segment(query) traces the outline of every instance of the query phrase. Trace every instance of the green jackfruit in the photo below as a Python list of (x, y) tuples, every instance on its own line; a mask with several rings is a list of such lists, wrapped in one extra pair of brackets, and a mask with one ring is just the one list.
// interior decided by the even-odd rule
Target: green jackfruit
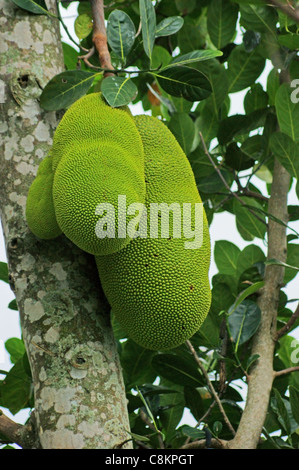
[[(162, 223), (160, 223), (158, 238), (150, 238), (150, 228), (147, 225), (147, 237), (133, 239), (127, 247), (112, 255), (95, 257), (102, 286), (116, 318), (127, 333), (136, 343), (148, 349), (163, 350), (176, 347), (192, 336), (200, 327), (209, 311), (211, 296), (208, 275), (210, 260), (210, 243), (207, 220), (203, 211), (202, 228), (202, 245), (196, 249), (186, 249), (186, 243), (190, 242), (190, 236), (175, 237), (174, 228), (179, 229), (174, 217), (170, 218), (169, 234), (162, 232)], [(152, 203), (178, 203), (182, 209), (183, 203), (191, 203), (193, 217), (195, 212), (195, 203), (201, 203), (191, 167), (185, 155), (173, 135), (163, 123), (155, 118), (147, 116), (136, 116), (135, 121), (143, 142), (145, 158), (145, 177), (147, 189), (146, 204), (148, 223)], [(195, 227), (195, 220), (192, 216), (192, 231)], [(141, 218), (140, 230), (145, 221)], [(181, 220), (180, 227), (185, 226)]]
[(57, 223), (53, 202), (52, 193), (53, 179), (54, 175), (52, 169), (52, 159), (48, 154), (42, 161), (39, 166), (36, 177), (29, 189), (26, 205), (26, 217), (28, 225), (33, 234), (39, 238), (44, 239), (50, 239), (55, 238), (61, 234), (62, 232)]
[[(127, 108), (117, 109), (109, 107), (100, 93), (91, 93), (78, 100), (67, 110), (55, 132), (51, 151), (54, 176), (53, 187), (53, 200), (57, 222), (60, 229), (73, 243), (86, 252), (96, 255), (102, 255), (114, 253), (127, 245), (132, 238), (125, 233), (120, 225), (114, 226), (112, 216), (118, 222), (119, 196), (125, 197), (128, 205), (134, 202), (143, 203), (145, 199), (144, 156), (142, 141), (131, 114)], [(122, 224), (125, 228), (131, 218), (128, 214)], [(31, 215), (34, 211), (34, 201), (32, 200)], [(114, 233), (108, 230), (112, 225), (115, 229)], [(109, 204), (108, 210), (103, 208), (103, 204)]]

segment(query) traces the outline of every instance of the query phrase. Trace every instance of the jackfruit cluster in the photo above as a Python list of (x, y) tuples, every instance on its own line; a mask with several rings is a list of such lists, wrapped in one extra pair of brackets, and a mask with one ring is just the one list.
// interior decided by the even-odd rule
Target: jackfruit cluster
[[(203, 210), (201, 230), (202, 239), (198, 247), (189, 250), (186, 245), (190, 242), (189, 234), (196, 231), (196, 214), (193, 207), (202, 204), (189, 161), (171, 132), (158, 118), (147, 116), (132, 116), (128, 109), (110, 108), (99, 94), (95, 93), (81, 98), (66, 112), (55, 133), (50, 156), (41, 163), (36, 177), (29, 191), (26, 210), (28, 226), (38, 238), (51, 239), (62, 233), (80, 248), (94, 255), (103, 289), (115, 317), (131, 339), (147, 349), (160, 350), (170, 349), (178, 346), (191, 337), (200, 327), (209, 311), (211, 296), (208, 275), (210, 260), (210, 243), (207, 219)], [(182, 209), (188, 203), (192, 208), (190, 229), (187, 237), (183, 219), (176, 225), (174, 213), (169, 212), (169, 232), (167, 236), (162, 235), (162, 221), (158, 218), (157, 236), (151, 237), (151, 204), (174, 204)], [(127, 207), (132, 203), (139, 203), (145, 208), (133, 219), (126, 215), (126, 224), (133, 220), (136, 232), (124, 237), (118, 237), (117, 214), (118, 195), (125, 195)], [(106, 220), (107, 224), (116, 222), (115, 238), (98, 238), (94, 228), (103, 215), (97, 213), (97, 206), (105, 201), (113, 205), (116, 215), (113, 221)], [(179, 228), (180, 236), (174, 234)]]
[[(42, 204), (44, 198), (43, 179), (36, 180), (32, 186), (40, 189), (39, 194), (35, 189), (35, 195), (40, 197), (36, 200), (32, 197), (27, 200), (27, 221), (32, 232), (39, 238), (49, 239), (58, 234), (57, 225), (62, 233), (81, 249), (93, 255), (103, 255), (118, 251), (129, 243), (131, 237), (100, 238), (95, 231), (95, 227), (103, 216), (97, 209), (100, 204), (112, 204), (115, 209), (115, 221), (118, 221), (117, 203), (119, 194), (126, 196), (127, 203), (143, 203), (145, 199), (144, 165), (143, 146), (132, 117), (127, 109), (112, 108), (105, 102), (100, 93), (92, 93), (76, 101), (65, 113), (55, 132), (51, 151), (52, 167), (52, 198), (55, 215), (48, 225), (43, 224), (43, 230), (39, 229), (41, 213), (35, 209), (37, 204), (46, 211), (47, 207)], [(46, 169), (50, 175), (51, 167), (49, 163)], [(127, 216), (126, 223), (132, 218)], [(118, 233), (117, 222), (115, 229)]]

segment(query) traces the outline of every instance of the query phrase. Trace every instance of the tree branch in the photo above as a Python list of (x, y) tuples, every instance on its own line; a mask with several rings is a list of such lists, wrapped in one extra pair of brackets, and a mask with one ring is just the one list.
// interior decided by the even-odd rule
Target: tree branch
[(299, 366), (296, 366), (292, 367), (278, 371), (274, 371), (273, 375), (275, 379), (276, 378), (283, 375), (294, 372), (299, 371)]
[[(206, 448), (206, 441), (204, 438), (203, 440), (199, 440), (186, 444), (179, 448), (181, 449), (201, 449)], [(229, 441), (212, 438), (211, 440), (210, 447), (208, 448), (223, 449), (227, 449), (228, 447), (228, 443)]]
[[(108, 48), (106, 32), (105, 24), (104, 5), (104, 0), (91, 0), (91, 5), (93, 21), (93, 37), (92, 39), (99, 56), (100, 66), (104, 69), (113, 69), (111, 62), (110, 54)], [(104, 77), (115, 75), (110, 72), (104, 72)]]
[(299, 303), (297, 307), (297, 308), (288, 321), (281, 329), (277, 331), (275, 338), (276, 341), (280, 339), (283, 335), (287, 334), (288, 332), (295, 323), (296, 321), (299, 317)]
[(193, 346), (189, 340), (187, 340), (186, 343), (192, 354), (195, 359), (196, 362), (203, 374), (207, 382), (209, 388), (218, 406), (226, 424), (228, 428), (229, 428), (233, 435), (235, 435), (235, 431), (228, 418), (223, 407), (218, 395), (213, 386), (213, 385), (210, 380), (208, 374), (206, 370), (202, 364)]
[[(273, 379), (273, 358), (275, 343), (277, 310), (280, 290), (284, 274), (284, 266), (266, 265), (264, 279), (265, 283), (258, 300), (262, 315), (260, 326), (253, 340), (252, 355), (258, 354), (259, 358), (253, 366), (251, 371), (245, 408), (235, 437), (229, 444), (229, 448), (256, 449), (266, 416)], [(278, 219), (288, 222), (287, 204), (287, 197), (289, 189), (290, 175), (279, 162), (275, 159), (273, 175), (272, 191), (269, 201), (269, 212)], [(270, 219), (268, 226), (268, 259), (274, 258), (286, 261), (286, 227)]]
[(23, 427), (23, 425), (21, 425), (13, 421), (9, 418), (0, 410), (0, 431), (11, 443), (15, 443), (23, 447), (23, 444), (20, 438), (21, 431)]
[(295, 22), (299, 23), (299, 9), (297, 8), (292, 7), (290, 4), (282, 3), (278, 0), (272, 0), (264, 2), (271, 6), (278, 8), (280, 10), (290, 18), (294, 20)]

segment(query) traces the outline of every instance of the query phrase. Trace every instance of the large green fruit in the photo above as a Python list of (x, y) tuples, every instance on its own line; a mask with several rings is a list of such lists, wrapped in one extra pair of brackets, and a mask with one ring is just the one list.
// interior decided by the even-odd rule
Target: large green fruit
[(35, 179), (30, 187), (27, 198), (26, 205), (26, 219), (29, 227), (35, 236), (42, 239), (50, 239), (55, 238), (61, 234), (62, 232), (57, 223), (53, 202), (52, 193), (53, 177), (54, 175), (52, 169), (52, 159), (49, 154), (42, 161), (39, 166), (37, 174)]
[[(209, 311), (211, 296), (208, 275), (210, 260), (210, 243), (207, 220), (204, 211), (202, 222), (202, 245), (197, 248), (190, 249), (190, 236), (183, 233), (183, 221), (175, 226), (177, 232), (173, 233), (175, 218), (170, 217), (169, 234), (161, 232), (161, 217), (157, 238), (150, 238), (153, 225), (150, 221), (150, 209), (153, 203), (179, 204), (181, 210), (184, 203), (192, 203), (192, 230), (196, 228), (194, 216), (195, 203), (201, 204), (190, 163), (172, 134), (162, 122), (155, 118), (147, 116), (136, 116), (135, 122), (142, 139), (145, 156), (145, 178), (146, 184), (147, 234), (145, 238), (135, 238), (122, 250), (112, 255), (95, 257), (97, 264), (102, 286), (118, 322), (135, 342), (148, 349), (163, 350), (176, 347), (192, 336), (200, 327)], [(180, 226), (182, 234), (182, 238), (176, 238)], [(145, 219), (141, 219), (139, 230), (144, 226)]]
[[(54, 177), (53, 182), (53, 201), (57, 223), (61, 231), (76, 245), (83, 250), (94, 255), (104, 255), (113, 253), (125, 247), (131, 239), (118, 224), (114, 224), (114, 220), (119, 221), (119, 195), (126, 199), (128, 204), (134, 202), (145, 203), (144, 158), (142, 141), (131, 114), (127, 108), (110, 108), (99, 93), (91, 93), (77, 100), (65, 113), (55, 132), (51, 152)], [(122, 223), (125, 227), (132, 217), (128, 215)], [(32, 200), (30, 212), (36, 211)], [(103, 204), (111, 206), (106, 211)]]

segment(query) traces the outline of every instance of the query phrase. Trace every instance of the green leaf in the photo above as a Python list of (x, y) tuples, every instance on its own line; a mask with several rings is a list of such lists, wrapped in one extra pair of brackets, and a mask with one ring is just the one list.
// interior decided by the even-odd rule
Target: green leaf
[(285, 35), (280, 35), (278, 36), (278, 40), (279, 44), (288, 48), (291, 50), (299, 49), (299, 35), (297, 34), (289, 34)]
[(224, 119), (220, 123), (218, 134), (218, 140), (221, 145), (225, 144), (229, 142), (235, 137), (239, 135), (247, 134), (251, 131), (258, 128), (263, 126), (265, 122), (267, 114), (267, 110), (257, 110), (247, 115), (238, 114), (230, 116)]
[(261, 310), (254, 301), (248, 300), (244, 300), (228, 317), (228, 327), (231, 339), (235, 344), (235, 353), (238, 349), (238, 347), (250, 339), (254, 335), (257, 330), (261, 320)]
[(193, 11), (195, 9), (196, 5), (196, 0), (175, 0), (175, 4), (179, 12), (180, 12), (185, 15), (187, 15)]
[(197, 50), (204, 47), (206, 42), (205, 38), (201, 32), (201, 25), (197, 23), (194, 19), (187, 16), (184, 20), (184, 25), (178, 33), (178, 46), (182, 54), (188, 53), (193, 50)]
[[(215, 171), (212, 174), (204, 178), (200, 178), (197, 182), (197, 186), (199, 191), (204, 193), (211, 194), (212, 194), (218, 191), (226, 191), (226, 189), (223, 182), (220, 178), (219, 174)], [(226, 180), (229, 185), (231, 184), (230, 175), (227, 170), (220, 170), (222, 177)]]
[(238, 17), (238, 10), (237, 6), (233, 4), (226, 0), (212, 0), (208, 7), (207, 14), (207, 25), (208, 31), (210, 38), (213, 43), (218, 49), (222, 48), (232, 41), (235, 34), (237, 17)]
[(238, 171), (241, 171), (249, 168), (253, 166), (255, 162), (252, 158), (248, 157), (237, 144), (236, 142), (231, 142), (228, 146), (226, 150), (225, 157), (225, 162), (229, 167)]
[(16, 299), (14, 299), (9, 303), (8, 308), (12, 310), (18, 311), (18, 307)]
[(76, 18), (74, 25), (75, 32), (78, 38), (81, 40), (87, 37), (91, 32), (93, 28), (93, 25), (92, 18), (89, 14), (85, 13), (83, 13)]
[(53, 111), (67, 108), (86, 93), (91, 86), (95, 77), (97, 74), (85, 71), (75, 70), (60, 73), (52, 78), (45, 87), (40, 98), (40, 106), (47, 111)]
[(172, 117), (168, 125), (169, 130), (172, 132), (186, 155), (190, 153), (195, 133), (195, 129), (193, 121), (187, 113), (175, 113)]
[(0, 280), (1, 280), (7, 283), (9, 282), (8, 267), (6, 262), (0, 262)]
[[(168, 443), (172, 441), (176, 434), (176, 428), (182, 418), (184, 411), (185, 406), (185, 402), (183, 393), (183, 387), (179, 387), (178, 385), (172, 385), (174, 390), (179, 393), (172, 394), (166, 395), (161, 395), (160, 400), (160, 406), (159, 417), (163, 427), (163, 433), (166, 434), (166, 442)], [(166, 385), (164, 380), (161, 382), (167, 386), (170, 386), (170, 384), (167, 380)]]
[[(217, 116), (218, 121), (219, 108), (223, 103), (227, 96), (229, 85), (227, 78), (226, 68), (216, 59), (212, 59), (205, 62), (200, 62), (194, 65), (194, 67), (205, 75), (209, 80), (211, 84), (212, 88), (212, 93), (208, 100), (211, 104), (210, 106), (213, 110), (214, 115)], [(208, 118), (206, 125), (209, 121)]]
[(138, 91), (136, 86), (132, 80), (128, 77), (109, 76), (105, 78), (102, 82), (101, 90), (105, 99), (111, 107), (118, 107), (126, 105), (130, 103), (134, 98), (137, 94)]
[(13, 0), (14, 3), (19, 7), (25, 10), (35, 14), (42, 15), (48, 15), (49, 13), (48, 9), (44, 0), (34, 0), (36, 1), (30, 0)]
[(299, 400), (299, 390), (297, 390), (294, 386), (290, 385), (289, 388), (290, 399), (290, 403), (292, 411), (294, 418), (298, 424), (299, 426), (299, 406), (298, 408)]
[(24, 344), (22, 340), (18, 338), (9, 338), (5, 343), (5, 347), (9, 354), (10, 354), (10, 358), (11, 362), (15, 364), (18, 360), (22, 358), (25, 352), (25, 348)]
[(278, 89), (276, 93), (275, 100), (275, 104), (279, 126), (282, 133), (286, 134), (295, 142), (299, 141), (299, 103), (292, 103), (292, 91), (289, 85), (284, 82)]
[(225, 240), (215, 241), (214, 256), (215, 262), (221, 274), (228, 274), (233, 275), (236, 273), (237, 265), (237, 260), (241, 250), (237, 246), (230, 242)]
[(274, 68), (273, 68), (268, 75), (267, 80), (267, 85), (266, 90), (269, 97), (269, 103), (270, 107), (275, 105), (275, 99), (276, 93), (280, 85), (279, 75), (278, 71)]
[(251, 244), (251, 245), (246, 246), (239, 255), (237, 261), (237, 271), (240, 275), (241, 274), (246, 270), (252, 267), (255, 263), (260, 262), (264, 262), (265, 258), (265, 255), (261, 248), (256, 245)]
[(67, 70), (72, 70), (76, 69), (76, 65), (78, 60), (78, 57), (79, 53), (73, 47), (68, 44), (64, 42), (62, 42), (62, 44), (64, 59), (65, 66)]
[(228, 313), (231, 315), (236, 309), (247, 297), (251, 295), (264, 286), (264, 281), (260, 281), (253, 284), (241, 292), (234, 303), (229, 309)]
[(178, 16), (173, 16), (166, 18), (159, 23), (156, 27), (155, 37), (169, 36), (178, 32), (182, 27), (184, 23), (184, 19), (182, 17)]
[(204, 384), (204, 380), (202, 374), (198, 370), (196, 366), (195, 362), (186, 359), (172, 354), (159, 354), (154, 356), (152, 362), (152, 366), (158, 374), (175, 384), (192, 387), (197, 387)]
[(229, 92), (234, 93), (242, 90), (252, 85), (262, 72), (265, 65), (265, 60), (259, 53), (259, 47), (255, 48), (251, 53), (246, 52), (243, 45), (239, 45), (233, 50), (228, 59), (228, 70), (227, 70), (229, 85)]
[(281, 132), (276, 132), (271, 135), (270, 140), (270, 148), (273, 153), (278, 159), (283, 166), (285, 167), (292, 177), (298, 178), (299, 170), (299, 146), (287, 135)]
[(205, 434), (203, 430), (200, 430), (192, 427), (186, 424), (182, 426), (177, 430), (179, 431), (185, 436), (192, 438), (194, 440), (198, 440), (205, 439)]
[(154, 351), (150, 351), (138, 345), (133, 341), (129, 339), (124, 343), (122, 345), (122, 349), (120, 357), (124, 373), (126, 385), (127, 387), (132, 386), (141, 385), (147, 382), (150, 382), (155, 379), (155, 373), (151, 366), (151, 362), (153, 357), (155, 353)]
[(291, 426), (289, 418), (287, 409), (285, 404), (285, 400), (283, 400), (278, 390), (274, 388), (273, 387), (276, 402), (276, 406), (272, 406), (272, 407), (276, 413), (278, 418), (278, 420), (283, 428), (287, 434), (288, 435), (292, 434), (291, 433)]
[(299, 262), (299, 245), (297, 244), (288, 243), (287, 248), (287, 264), (290, 265), (286, 267), (285, 272), (283, 283), (284, 282), (286, 283), (289, 282), (296, 276), (298, 272)]
[(204, 415), (205, 411), (203, 400), (199, 392), (194, 388), (189, 387), (185, 387), (184, 392), (186, 407), (189, 408), (192, 414), (196, 420), (198, 420)]
[[(248, 207), (244, 207), (237, 199), (234, 199), (233, 206), (234, 213), (236, 217), (236, 224), (239, 231), (240, 227), (253, 236), (259, 238), (264, 239), (265, 234), (267, 229), (266, 225), (261, 221), (265, 221), (265, 217), (262, 213), (258, 215), (259, 219), (248, 209), (250, 208), (253, 212), (255, 208), (260, 209), (262, 208), (258, 201), (254, 200), (253, 198), (241, 197), (242, 201)], [(241, 232), (239, 233), (243, 236)]]
[(271, 7), (263, 5), (254, 5), (252, 4), (246, 5), (240, 4), (240, 11), (241, 15), (240, 22), (241, 25), (248, 30), (256, 31), (261, 32), (268, 32), (274, 35), (276, 24), (278, 17), (276, 11)]
[(174, 66), (179, 66), (192, 65), (195, 63), (205, 61), (220, 56), (222, 56), (222, 52), (218, 50), (193, 50), (192, 52), (175, 57), (172, 61), (168, 66), (167, 68)]
[(126, 58), (134, 44), (136, 31), (135, 26), (133, 22), (129, 16), (123, 11), (115, 9), (111, 12), (108, 18), (107, 27), (107, 36), (108, 42), (111, 48), (116, 55), (121, 58), (121, 59), (124, 64)]
[[(220, 343), (219, 332), (219, 327), (210, 312), (210, 314), (206, 318), (200, 328), (195, 334), (192, 338), (192, 343), (199, 345), (197, 346), (202, 346), (206, 347), (210, 349), (218, 348)], [(221, 307), (218, 311), (223, 310)], [(230, 290), (229, 293), (230, 295)], [(230, 303), (231, 305), (231, 300)]]
[(31, 381), (24, 369), (23, 362), (23, 358), (20, 358), (16, 363), (10, 370), (6, 376), (5, 381), (2, 385), (1, 388), (0, 404), (5, 407), (9, 409), (12, 414), (15, 414), (22, 409), (29, 406), (29, 401), (31, 397), (32, 393), (32, 386)]
[(255, 83), (250, 89), (247, 93), (244, 99), (244, 108), (246, 112), (246, 114), (250, 114), (252, 112), (262, 108), (266, 108), (268, 104), (268, 95), (263, 89), (260, 83)]
[(151, 61), (152, 55), (152, 51), (154, 46), (156, 29), (156, 15), (155, 10), (153, 4), (151, 0), (139, 0), (140, 15), (142, 30), (142, 34), (144, 51)]
[(211, 93), (212, 89), (209, 81), (202, 73), (190, 67), (182, 66), (176, 66), (174, 67), (168, 67), (154, 74), (163, 90), (173, 96), (182, 97), (189, 101), (198, 101), (207, 98)]

